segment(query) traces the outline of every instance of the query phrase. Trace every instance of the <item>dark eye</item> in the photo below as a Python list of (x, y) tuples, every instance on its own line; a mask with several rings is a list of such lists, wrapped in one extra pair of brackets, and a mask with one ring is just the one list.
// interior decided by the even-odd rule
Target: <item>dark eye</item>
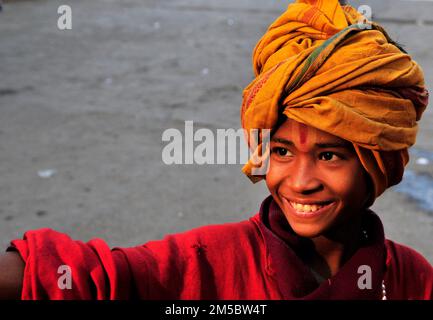
[(288, 150), (288, 149), (280, 147), (276, 147), (272, 149), (272, 153), (274, 153), (278, 155), (278, 156), (285, 157), (291, 155), (289, 151)]
[(320, 160), (330, 161), (334, 161), (339, 159), (339, 158), (335, 153), (331, 152), (324, 152), (319, 155)]

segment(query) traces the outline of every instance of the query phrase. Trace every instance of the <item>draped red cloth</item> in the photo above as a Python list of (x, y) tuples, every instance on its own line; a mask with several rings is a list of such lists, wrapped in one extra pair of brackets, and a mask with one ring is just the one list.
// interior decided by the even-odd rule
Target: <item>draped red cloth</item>
[[(184, 233), (168, 236), (159, 241), (152, 241), (138, 247), (109, 249), (104, 241), (97, 239), (87, 242), (75, 241), (66, 235), (49, 229), (44, 229), (26, 232), (22, 240), (13, 240), (8, 250), (17, 250), (25, 262), (22, 299), (234, 299), (322, 299), (381, 299), (381, 282), (385, 280), (387, 299), (433, 299), (433, 268), (421, 255), (414, 250), (384, 238), (383, 227), (379, 217), (371, 211), (366, 217), (364, 224), (369, 237), (335, 276), (319, 284), (308, 267), (303, 263), (302, 251), (310, 245), (307, 240), (294, 234), (272, 197), (268, 197), (262, 204), (260, 212), (248, 220), (236, 223), (201, 227)], [(362, 265), (368, 265), (372, 271), (372, 289), (362, 289), (358, 287), (359, 274), (357, 269)], [(71, 268), (72, 289), (61, 289), (58, 284), (59, 276), (58, 270), (64, 264)]]

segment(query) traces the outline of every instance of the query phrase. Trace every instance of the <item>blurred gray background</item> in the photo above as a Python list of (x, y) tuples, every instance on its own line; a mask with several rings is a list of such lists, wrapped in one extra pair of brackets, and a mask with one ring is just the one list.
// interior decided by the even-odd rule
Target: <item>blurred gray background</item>
[[(254, 185), (240, 172), (242, 165), (190, 165), (168, 166), (162, 162), (161, 153), (165, 144), (160, 139), (166, 128), (177, 128), (184, 132), (184, 120), (193, 120), (196, 128), (240, 128), (239, 113), (243, 88), (252, 80), (251, 53), (255, 44), (270, 24), (285, 10), (290, 1), (231, 0), (123, 0), (42, 1), (6, 1), (0, 14), (0, 244), (5, 248), (11, 239), (20, 238), (26, 230), (44, 227), (53, 228), (85, 241), (95, 237), (103, 238), (112, 246), (130, 246), (202, 225), (238, 221), (252, 216), (268, 193), (264, 182)], [(386, 192), (373, 207), (383, 220), (387, 237), (415, 248), (433, 262), (433, 111), (429, 108), (420, 124), (419, 137), (403, 183)], [(433, 1), (351, 1), (352, 6), (370, 5), (374, 20), (384, 25), (393, 37), (404, 46), (423, 67), (429, 88), (433, 83)], [(62, 3), (72, 7), (72, 30), (59, 30), (57, 9)]]

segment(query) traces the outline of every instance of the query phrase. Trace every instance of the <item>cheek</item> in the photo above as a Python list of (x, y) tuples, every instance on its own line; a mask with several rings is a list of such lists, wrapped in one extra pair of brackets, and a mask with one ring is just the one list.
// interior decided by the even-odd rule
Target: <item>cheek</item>
[(278, 186), (283, 179), (285, 170), (280, 166), (279, 166), (274, 162), (271, 160), (269, 165), (269, 169), (267, 174), (266, 175), (266, 183), (269, 190), (273, 195), (275, 193)]
[(275, 190), (278, 183), (278, 182), (275, 175), (274, 171), (270, 168), (267, 174), (266, 175), (266, 179), (265, 179), (267, 187), (271, 193), (274, 193), (274, 189)]
[(327, 181), (327, 184), (332, 190), (344, 202), (348, 204), (350, 203), (356, 206), (357, 204), (362, 202), (366, 195), (367, 189), (366, 185), (366, 181), (362, 167), (360, 167), (360, 164), (355, 164), (345, 168), (341, 170), (337, 170), (332, 172), (328, 172), (325, 181)]

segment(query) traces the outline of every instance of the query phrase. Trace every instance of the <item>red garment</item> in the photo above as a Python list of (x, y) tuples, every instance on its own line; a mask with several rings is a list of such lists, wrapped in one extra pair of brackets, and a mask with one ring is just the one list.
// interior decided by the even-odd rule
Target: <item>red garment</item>
[[(179, 234), (167, 236), (164, 240), (150, 242), (139, 247), (109, 249), (105, 242), (97, 239), (86, 243), (72, 240), (66, 235), (47, 229), (26, 232), (23, 240), (13, 240), (8, 250), (17, 250), (26, 263), (22, 295), (23, 299), (231, 299), (380, 299), (382, 278), (385, 282), (388, 299), (433, 299), (433, 268), (421, 255), (412, 249), (384, 239), (383, 228), (379, 218), (373, 213), (368, 214), (365, 223), (369, 237), (352, 257), (335, 276), (320, 284), (315, 279), (312, 273), (295, 252), (302, 254), (304, 246), (308, 246), (308, 240), (295, 236), (272, 197), (268, 197), (262, 204), (260, 212), (248, 220), (243, 222), (203, 227)], [(67, 264), (72, 270), (72, 289), (60, 289), (58, 285), (58, 267)], [(359, 265), (368, 265), (372, 271), (372, 289), (358, 289)]]

